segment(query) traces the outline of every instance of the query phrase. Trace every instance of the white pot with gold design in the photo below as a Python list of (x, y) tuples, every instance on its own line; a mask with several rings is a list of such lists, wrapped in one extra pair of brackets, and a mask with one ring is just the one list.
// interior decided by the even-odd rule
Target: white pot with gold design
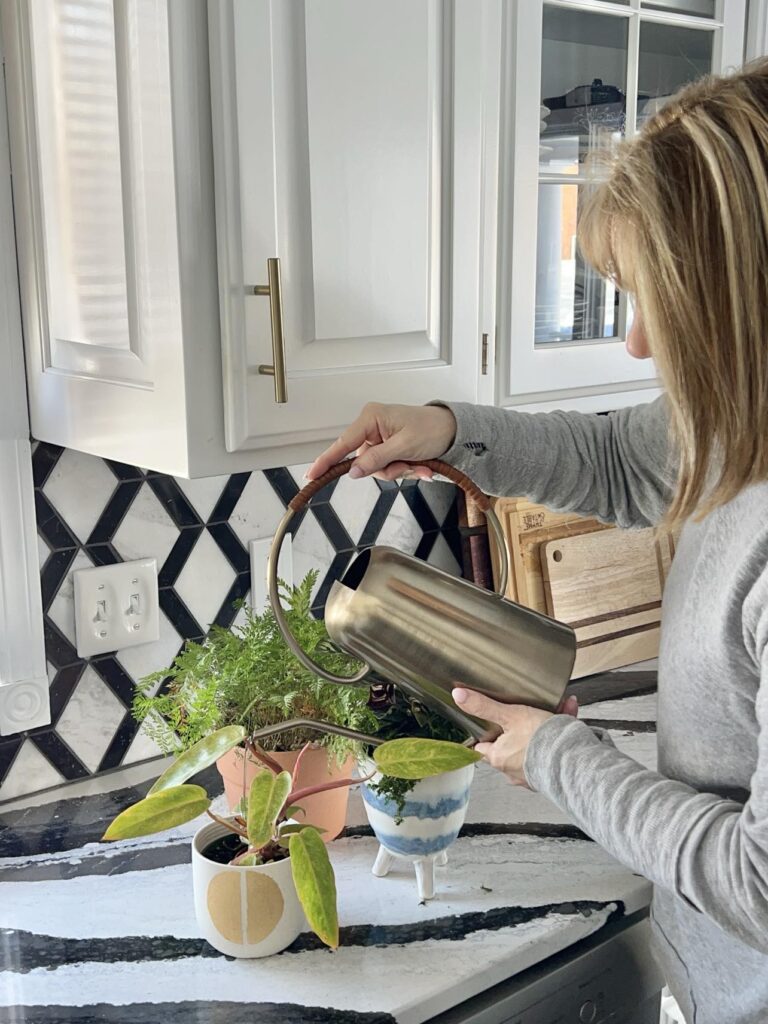
[(213, 843), (232, 835), (219, 823), (211, 823), (200, 829), (192, 841), (192, 862), (195, 911), (201, 934), (215, 949), (226, 955), (241, 958), (265, 957), (278, 952), (290, 945), (308, 925), (294, 886), (290, 858), (258, 866), (234, 866), (209, 859), (204, 853)]

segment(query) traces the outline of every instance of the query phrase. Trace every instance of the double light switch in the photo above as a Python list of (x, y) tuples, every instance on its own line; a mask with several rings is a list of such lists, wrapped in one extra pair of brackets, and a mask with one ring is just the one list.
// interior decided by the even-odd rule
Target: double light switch
[(75, 626), (78, 656), (87, 657), (157, 640), (159, 636), (158, 580), (156, 559), (150, 558), (81, 570), (74, 573)]

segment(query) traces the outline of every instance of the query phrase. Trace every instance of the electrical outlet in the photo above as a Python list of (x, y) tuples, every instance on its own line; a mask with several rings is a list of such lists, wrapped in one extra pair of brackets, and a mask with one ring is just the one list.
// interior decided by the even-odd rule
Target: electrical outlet
[(77, 652), (80, 657), (87, 657), (159, 640), (159, 610), (157, 564), (154, 557), (75, 571), (74, 577), (75, 624)]
[[(267, 581), (267, 569), (269, 553), (272, 545), (272, 538), (251, 541), (249, 545), (251, 568), (251, 605), (256, 614), (262, 613), (269, 605), (269, 601)], [(278, 563), (278, 577), (291, 587), (293, 582), (292, 537), (289, 533), (284, 539)]]

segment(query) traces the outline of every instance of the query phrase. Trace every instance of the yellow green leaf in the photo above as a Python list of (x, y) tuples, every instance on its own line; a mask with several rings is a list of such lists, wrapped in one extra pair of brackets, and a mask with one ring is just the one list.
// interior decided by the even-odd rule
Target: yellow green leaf
[(286, 801), (291, 790), (292, 781), (289, 773), (284, 771), (276, 775), (267, 768), (256, 774), (251, 785), (248, 800), (247, 827), (249, 845), (258, 848), (268, 842), (275, 832), (277, 818)]
[(409, 737), (386, 742), (377, 747), (373, 756), (377, 767), (381, 773), (391, 777), (409, 780), (417, 780), (455, 770), (475, 763), (481, 759), (481, 755), (463, 745), (448, 741)]
[(213, 764), (216, 760), (245, 740), (246, 732), (243, 726), (233, 725), (216, 731), (199, 741), (178, 757), (157, 780), (149, 791), (149, 795), (180, 785), (199, 772)]
[(337, 948), (339, 941), (339, 931), (336, 900), (336, 888), (334, 875), (325, 844), (315, 829), (307, 828), (292, 835), (290, 842), (290, 854), (292, 874), (299, 899), (306, 915), (310, 927), (324, 943), (333, 948)]
[(102, 838), (107, 841), (134, 838), (170, 829), (193, 819), (208, 809), (211, 801), (203, 788), (196, 785), (180, 785), (148, 796), (125, 810), (113, 820)]
[(288, 848), (291, 838), (296, 834), (307, 829), (313, 829), (320, 834), (324, 834), (327, 830), (308, 824), (287, 824), (280, 827), (277, 839), (278, 843), (284, 848)]

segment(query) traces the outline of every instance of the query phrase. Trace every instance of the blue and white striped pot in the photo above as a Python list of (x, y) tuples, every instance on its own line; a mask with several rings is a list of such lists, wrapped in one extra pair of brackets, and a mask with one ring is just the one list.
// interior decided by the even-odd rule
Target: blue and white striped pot
[[(372, 872), (380, 876), (387, 874), (396, 857), (412, 862), (415, 866), (420, 898), (431, 898), (434, 893), (434, 864), (445, 864), (447, 848), (456, 840), (465, 819), (474, 772), (474, 764), (463, 768), (419, 781), (407, 794), (405, 804), (400, 815), (395, 801), (381, 795), (372, 788), (382, 777), (378, 774), (361, 786), (367, 817), (381, 848)], [(365, 761), (361, 766), (366, 775), (373, 771), (374, 765)]]

